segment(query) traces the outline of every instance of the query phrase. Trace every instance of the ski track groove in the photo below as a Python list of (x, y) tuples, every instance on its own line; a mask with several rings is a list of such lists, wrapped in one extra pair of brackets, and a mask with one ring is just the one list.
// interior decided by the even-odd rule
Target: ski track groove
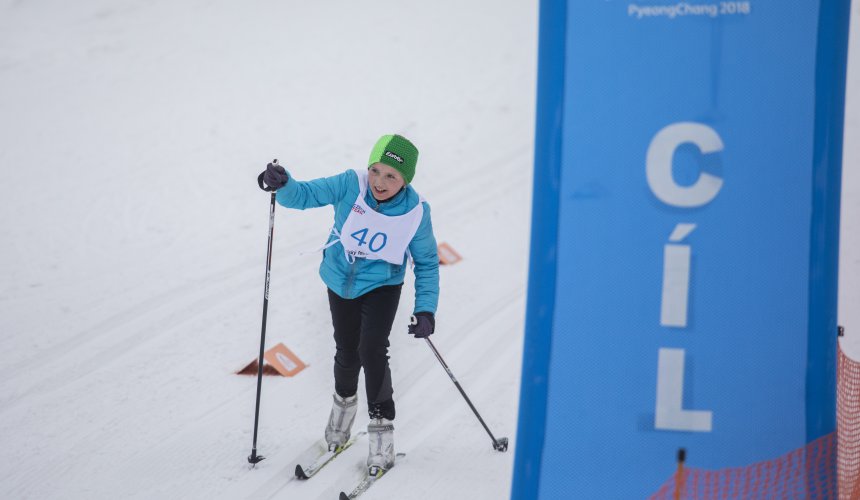
[[(38, 390), (34, 392), (32, 387), (12, 404), (4, 405), (0, 414), (4, 414), (23, 404), (49, 400), (50, 393), (78, 384), (108, 364), (118, 362), (114, 355), (154, 341), (159, 337), (196, 320), (210, 311), (236, 301), (250, 302), (260, 300), (257, 286), (250, 289), (244, 285), (263, 281), (258, 268), (244, 269), (245, 264), (212, 274), (209, 278), (182, 287), (167, 296), (160, 296), (136, 306), (121, 314), (125, 316), (123, 326), (143, 322), (131, 335), (127, 335), (107, 348), (96, 349), (97, 354), (68, 371), (54, 369), (34, 385)], [(87, 342), (71, 351), (53, 350), (57, 354), (51, 363), (55, 368), (82, 350), (91, 350), (97, 339), (87, 338)], [(16, 491), (15, 498), (26, 498), (29, 485), (38, 484), (45, 471), (38, 468), (32, 468), (23, 474), (30, 477)], [(310, 272), (310, 268), (319, 265), (314, 260), (304, 260), (302, 265), (290, 266), (285, 274), (289, 280), (299, 274)], [(247, 396), (247, 388), (228, 396), (227, 401), (221, 400), (207, 414), (239, 397)], [(148, 335), (151, 330), (160, 330), (163, 325), (170, 325), (158, 335)], [(125, 457), (125, 461), (133, 459), (134, 455), (149, 455), (145, 450)], [(147, 463), (142, 469), (135, 470), (136, 474), (145, 473), (149, 467)], [(224, 293), (225, 288), (242, 290), (237, 293)], [(85, 444), (91, 438), (84, 436), (78, 441)], [(183, 293), (189, 288), (196, 290), (197, 294)], [(243, 271), (246, 276), (241, 275), (236, 279), (236, 270)], [(183, 427), (193, 427), (194, 423), (191, 419)], [(54, 470), (50, 477), (56, 478), (60, 471)], [(102, 422), (100, 427), (111, 426), (111, 422)], [(188, 298), (182, 301), (171, 300), (177, 297)], [(102, 335), (114, 333), (106, 328)], [(233, 280), (224, 280), (225, 276), (233, 276)], [(196, 313), (190, 316), (185, 313), (190, 310)], [(152, 303), (160, 305), (153, 311)], [(183, 450), (177, 449), (175, 454), (181, 454)], [(152, 464), (156, 468), (161, 464), (157, 462)], [(201, 290), (209, 293), (201, 296)], [(7, 387), (12, 383), (7, 379)]]
[[(104, 346), (90, 346), (89, 343), (67, 351), (67, 355), (54, 363), (62, 368), (39, 378), (25, 389), (16, 397), (5, 400), (1, 415), (16, 408), (25, 401), (29, 394), (37, 394), (41, 396), (48, 396), (96, 372), (109, 364), (117, 362), (120, 356), (146, 344), (153, 342), (196, 320), (214, 310), (233, 302), (248, 300), (251, 291), (245, 291), (240, 294), (226, 296), (219, 292), (211, 293), (186, 304), (181, 308), (171, 308), (155, 322), (147, 322), (135, 328), (123, 328), (130, 334), (124, 335)], [(87, 357), (76, 357), (75, 352), (95, 352)], [(239, 285), (251, 284), (249, 279)], [(139, 316), (134, 319), (147, 318), (146, 316)], [(194, 310), (193, 314), (187, 313)]]
[[(228, 279), (239, 273), (257, 273), (260, 282), (264, 283), (264, 277), (255, 266), (265, 261), (255, 258), (249, 258), (239, 264), (215, 272), (189, 283), (177, 287), (169, 291), (142, 301), (54, 344), (0, 370), (0, 379), (7, 381), (13, 380), (17, 377), (25, 377), (21, 373), (23, 368), (31, 365), (37, 360), (53, 364), (57, 359), (65, 356), (72, 347), (82, 348), (98, 341), (103, 337), (115, 333), (127, 324), (156, 315), (162, 309), (184, 309), (186, 305), (183, 301), (192, 302), (197, 300), (194, 295), (215, 287), (219, 289), (239, 285), (247, 285), (250, 277), (242, 277), (240, 281), (232, 281)], [(296, 251), (302, 244), (309, 243), (317, 239), (307, 238), (304, 241), (290, 245), (285, 251)], [(293, 270), (292, 265), (287, 271)]]
[[(204, 432), (209, 435), (217, 435), (223, 430), (218, 426), (223, 420), (223, 413), (232, 411), (234, 402), (248, 397), (247, 388), (241, 387), (234, 390), (214, 408), (202, 413), (203, 418), (188, 418), (177, 427), (168, 435), (150, 447), (133, 450), (128, 454), (122, 456), (120, 474), (113, 474), (118, 477), (134, 477), (137, 485), (134, 494), (127, 498), (191, 498), (203, 493), (197, 489), (189, 491), (173, 489), (177, 486), (172, 483), (162, 484), (150, 482), (148, 478), (159, 477), (157, 473), (162, 472), (165, 467), (177, 467), (160, 460), (154, 460), (153, 457), (173, 457), (189, 455), (188, 444), (188, 434)], [(190, 473), (202, 475), (218, 472), (218, 464), (232, 461), (236, 456), (236, 450), (231, 447), (220, 446), (215, 449), (215, 454), (199, 459), (192, 458), (193, 466), (187, 461), (182, 462), (179, 467), (191, 468)], [(114, 496), (100, 489), (98, 493), (94, 492), (91, 498), (110, 498)], [(104, 488), (113, 478), (108, 477), (98, 485)], [(236, 469), (235, 476), (241, 476), (241, 470), (248, 469), (246, 465)], [(34, 481), (43, 476), (43, 471), (35, 471)], [(106, 430), (102, 428), (92, 431), (97, 435)], [(115, 420), (122, 420), (125, 415), (118, 415)], [(87, 440), (83, 439), (80, 444), (85, 444)]]
[[(12, 410), (25, 401), (29, 394), (46, 394), (63, 388), (98, 370), (105, 365), (116, 361), (116, 354), (129, 351), (144, 344), (151, 342), (172, 331), (232, 302), (248, 300), (250, 296), (261, 293), (252, 284), (265, 281), (259, 274), (259, 269), (252, 268), (250, 259), (244, 263), (212, 274), (196, 282), (181, 286), (165, 294), (148, 299), (35, 355), (0, 372), (4, 382), (3, 387), (19, 387), (19, 394), (4, 400), (0, 415)], [(303, 260), (301, 265), (288, 267), (285, 273), (287, 280), (293, 279), (319, 263)], [(49, 364), (58, 368), (39, 377), (43, 373), (22, 369), (34, 366), (36, 359), (41, 364)], [(20, 389), (19, 381), (23, 379), (34, 380), (26, 389)], [(79, 352), (95, 352), (87, 357), (78, 356)], [(99, 346), (109, 335), (108, 346)], [(234, 293), (225, 293), (223, 289), (238, 290)], [(187, 311), (195, 311), (191, 316)]]

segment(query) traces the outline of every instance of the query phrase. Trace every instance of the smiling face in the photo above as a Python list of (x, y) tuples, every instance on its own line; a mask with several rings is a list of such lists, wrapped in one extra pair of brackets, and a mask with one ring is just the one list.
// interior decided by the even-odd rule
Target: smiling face
[(389, 199), (399, 192), (405, 185), (405, 181), (399, 172), (395, 169), (382, 163), (375, 163), (370, 166), (368, 171), (369, 177), (369, 184), (373, 197), (379, 201), (385, 201)]

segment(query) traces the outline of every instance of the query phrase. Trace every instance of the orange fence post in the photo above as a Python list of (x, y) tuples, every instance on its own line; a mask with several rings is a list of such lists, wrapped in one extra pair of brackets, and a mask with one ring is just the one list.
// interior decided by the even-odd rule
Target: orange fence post
[(677, 458), (678, 465), (677, 466), (674, 496), (674, 500), (681, 500), (682, 496), (682, 492), (684, 488), (684, 465), (686, 452), (684, 448), (680, 448), (678, 451)]

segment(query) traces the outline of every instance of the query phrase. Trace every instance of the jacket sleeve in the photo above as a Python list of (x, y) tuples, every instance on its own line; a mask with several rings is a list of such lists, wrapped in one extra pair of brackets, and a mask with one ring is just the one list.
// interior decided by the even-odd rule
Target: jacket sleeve
[(357, 186), (357, 177), (354, 171), (349, 170), (335, 176), (320, 178), (309, 181), (297, 181), (288, 171), (289, 181), (276, 192), (276, 199), (278, 203), (288, 208), (292, 208), (301, 210), (335, 204), (346, 196), (351, 186)]
[(424, 213), (418, 229), (409, 246), (409, 250), (414, 261), (415, 287), (415, 305), (414, 312), (429, 312), (435, 314), (437, 309), (439, 292), (439, 262), (436, 242), (432, 227), (429, 204), (424, 201)]

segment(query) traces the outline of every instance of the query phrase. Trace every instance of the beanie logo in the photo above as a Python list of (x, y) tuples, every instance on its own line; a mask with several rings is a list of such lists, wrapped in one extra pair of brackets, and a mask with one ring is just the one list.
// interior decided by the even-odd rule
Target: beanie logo
[(403, 163), (404, 161), (401, 157), (389, 151), (385, 151), (384, 155), (394, 159), (395, 160), (399, 163)]

